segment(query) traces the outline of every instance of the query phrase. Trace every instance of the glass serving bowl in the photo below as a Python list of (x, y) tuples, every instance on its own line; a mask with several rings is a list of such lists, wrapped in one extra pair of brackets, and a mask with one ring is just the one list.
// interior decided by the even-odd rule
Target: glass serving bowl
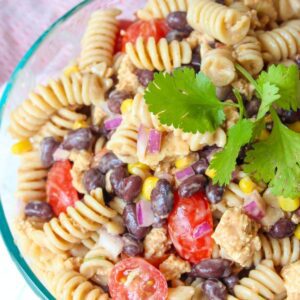
[(80, 42), (87, 25), (91, 12), (99, 8), (116, 7), (120, 8), (123, 12), (120, 18), (132, 18), (135, 11), (144, 5), (145, 0), (84, 0), (59, 19), (44, 32), (28, 51), (19, 63), (10, 78), (3, 93), (0, 103), (0, 170), (0, 217), (1, 233), (7, 248), (13, 260), (25, 279), (40, 299), (55, 299), (44, 285), (34, 274), (22, 256), (14, 241), (12, 226), (15, 219), (21, 211), (22, 204), (14, 198), (17, 180), (16, 179), (18, 164), (18, 157), (12, 155), (10, 149), (13, 142), (7, 131), (11, 111), (18, 105), (25, 100), (29, 92), (39, 83), (44, 83), (48, 79), (59, 74), (64, 67), (77, 57), (80, 52)]

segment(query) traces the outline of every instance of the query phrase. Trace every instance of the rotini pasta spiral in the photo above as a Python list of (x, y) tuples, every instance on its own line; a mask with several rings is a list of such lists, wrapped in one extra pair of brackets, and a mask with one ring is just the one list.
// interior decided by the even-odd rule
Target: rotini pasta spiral
[(288, 237), (278, 240), (262, 234), (260, 234), (260, 238), (262, 246), (261, 250), (256, 252), (254, 256), (254, 265), (258, 265), (262, 259), (268, 259), (272, 260), (275, 266), (285, 266), (296, 261), (300, 259), (300, 241), (294, 236), (290, 238)]
[(259, 73), (263, 68), (264, 64), (261, 51), (261, 47), (260, 43), (255, 36), (247, 36), (239, 43), (235, 45), (234, 46), (234, 54), (238, 62), (246, 69), (252, 74), (255, 75)]
[(239, 284), (234, 287), (234, 293), (237, 298), (241, 300), (251, 300), (274, 299), (283, 299), (285, 296), (285, 290), (284, 283), (282, 279), (276, 272), (274, 268), (273, 262), (270, 260), (263, 260), (254, 270), (250, 271), (249, 276), (240, 280)]
[(263, 32), (258, 33), (257, 37), (260, 42), (262, 47), (263, 57), (267, 62), (278, 62), (289, 58), (293, 59), (300, 51), (300, 20), (294, 20), (286, 23), (279, 28), (277, 28), (271, 31)]
[(53, 279), (53, 289), (55, 297), (59, 300), (71, 300), (69, 299), (78, 300), (86, 299), (89, 300), (108, 300), (109, 298), (107, 294), (105, 294), (101, 288), (95, 285), (90, 282), (83, 276), (79, 273), (75, 271), (65, 271), (65, 270), (58, 273)]
[(116, 18), (120, 13), (120, 11), (116, 9), (110, 9), (106, 10), (99, 10), (93, 13), (90, 19), (88, 24), (87, 29), (82, 40), (82, 50), (80, 56), (79, 62), (79, 66), (81, 70), (88, 70), (94, 65), (99, 63), (104, 62), (109, 66), (111, 66), (113, 58), (113, 51), (115, 43), (117, 31), (118, 31), (118, 22)]
[(297, 0), (274, 0), (275, 6), (278, 13), (278, 16), (280, 20), (284, 21), (289, 20), (295, 18), (299, 18), (300, 16), (300, 2)]
[(268, 22), (276, 20), (277, 16), (277, 14), (276, 10), (274, 6), (274, 1), (272, 0), (259, 0), (261, 1), (253, 0), (243, 0), (244, 4), (248, 7), (255, 10), (259, 16), (260, 17), (262, 18), (267, 17), (268, 21), (267, 19)]
[(209, 77), (215, 85), (220, 87), (225, 86), (231, 83), (235, 80), (236, 76), (236, 72), (234, 64), (234, 59), (232, 55), (232, 50), (228, 48), (220, 48), (208, 50), (201, 49), (202, 56), (201, 71)]
[(153, 19), (156, 18), (166, 18), (169, 13), (177, 11), (187, 11), (189, 3), (189, 0), (148, 0), (145, 8), (138, 10), (137, 15), (140, 19), (147, 20)]
[(137, 68), (142, 69), (152, 70), (156, 69), (160, 71), (166, 70), (168, 72), (172, 71), (172, 69), (179, 67), (183, 64), (187, 64), (191, 62), (192, 56), (192, 51), (190, 45), (184, 41), (180, 42), (175, 40), (168, 44), (167, 40), (164, 38), (160, 39), (157, 44), (152, 36), (146, 42), (142, 37), (138, 37), (135, 44), (131, 43), (126, 43), (126, 52), (132, 62)]
[(240, 13), (238, 10), (232, 9), (220, 4), (214, 2), (210, 0), (192, 0), (189, 6), (187, 18), (188, 22), (194, 29), (205, 33), (213, 37), (218, 40), (227, 45), (232, 45), (241, 41), (248, 33), (250, 26), (250, 18), (244, 14)]
[(77, 201), (74, 207), (68, 207), (66, 213), (61, 213), (58, 218), (54, 218), (49, 222), (44, 224), (43, 229), (48, 242), (47, 246), (51, 251), (60, 252), (69, 250), (76, 244), (91, 237), (93, 233), (99, 229), (103, 224), (108, 223), (110, 219), (116, 215), (115, 211), (105, 205), (101, 189), (97, 189), (92, 195), (84, 195), (84, 201)]
[(47, 168), (44, 167), (41, 161), (39, 151), (35, 150), (30, 152), (29, 152), (22, 155), (20, 165), (18, 172), (18, 182), (17, 187), (16, 198), (25, 202), (36, 200), (42, 201), (46, 201), (46, 188)]

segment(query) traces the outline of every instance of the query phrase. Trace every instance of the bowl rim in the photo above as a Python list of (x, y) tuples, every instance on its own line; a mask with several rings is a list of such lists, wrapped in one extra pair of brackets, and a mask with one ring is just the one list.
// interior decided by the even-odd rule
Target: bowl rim
[[(12, 260), (27, 283), (39, 298), (49, 300), (56, 300), (53, 296), (33, 272), (21, 254), (14, 241), (14, 239), (5, 216), (1, 198), (1, 190), (0, 192), (0, 232), (5, 245)], [(71, 17), (84, 6), (94, 1), (95, 0), (83, 0), (68, 11), (48, 27), (32, 45), (19, 62), (15, 68), (6, 84), (0, 100), (0, 125), (1, 127), (3, 113), (8, 99), (15, 82), (19, 73), (26, 65), (29, 60), (34, 54), (48, 36), (57, 26)]]

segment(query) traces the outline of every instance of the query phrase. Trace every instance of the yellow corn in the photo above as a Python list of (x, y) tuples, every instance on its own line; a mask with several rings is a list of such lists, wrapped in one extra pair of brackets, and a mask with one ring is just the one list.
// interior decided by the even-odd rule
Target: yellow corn
[(30, 151), (34, 148), (33, 147), (31, 143), (28, 139), (26, 139), (18, 142), (12, 146), (11, 151), (12, 153), (18, 155), (18, 154), (22, 154)]
[(298, 225), (297, 225), (296, 229), (294, 233), (294, 234), (296, 237), (296, 238), (300, 240), (300, 224)]
[(242, 178), (239, 182), (239, 186), (243, 193), (248, 194), (252, 193), (256, 186), (254, 182), (248, 177), (246, 177)]
[(79, 69), (77, 65), (73, 65), (66, 67), (63, 72), (64, 72), (64, 75), (68, 77), (73, 73), (79, 72)]
[(146, 165), (142, 163), (139, 162), (137, 163), (128, 164), (128, 171), (130, 174), (137, 175), (135, 170), (138, 169), (145, 171), (148, 171), (149, 169), (150, 168)]
[(298, 121), (289, 125), (287, 126), (292, 130), (299, 133), (300, 131), (300, 121)]
[(282, 210), (288, 212), (292, 212), (298, 209), (300, 205), (300, 199), (298, 198), (286, 198), (281, 196), (279, 197), (278, 198), (279, 206), (280, 206)]
[(84, 120), (78, 120), (74, 122), (73, 126), (73, 130), (76, 130), (82, 128), (87, 128), (88, 126), (87, 122)]
[(143, 184), (142, 191), (142, 195), (145, 199), (150, 201), (151, 199), (151, 193), (152, 191), (155, 187), (159, 179), (159, 178), (152, 176), (146, 178)]
[(210, 169), (208, 168), (205, 173), (205, 175), (209, 177), (210, 178), (214, 178), (216, 175), (216, 170), (214, 169)]
[(270, 133), (268, 130), (264, 129), (263, 129), (260, 134), (258, 138), (261, 142), (262, 141), (265, 140), (269, 137)]
[(175, 161), (175, 167), (178, 169), (183, 169), (189, 166), (194, 162), (192, 158), (193, 157), (187, 156), (179, 158)]
[(123, 101), (121, 105), (121, 113), (124, 114), (128, 112), (131, 108), (133, 104), (133, 99), (127, 99)]

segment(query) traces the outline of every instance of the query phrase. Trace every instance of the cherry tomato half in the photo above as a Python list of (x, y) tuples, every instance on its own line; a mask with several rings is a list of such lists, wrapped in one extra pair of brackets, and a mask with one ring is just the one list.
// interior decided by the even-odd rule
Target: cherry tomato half
[(127, 30), (128, 28), (133, 22), (132, 20), (121, 19), (120, 21), (119, 19), (119, 32), (117, 34), (115, 47), (114, 52), (115, 53), (122, 51), (122, 41), (123, 39), (122, 32)]
[(213, 244), (211, 235), (213, 231), (213, 223), (212, 216), (207, 199), (202, 192), (200, 192), (188, 198), (180, 198), (177, 192), (175, 195), (175, 201), (173, 210), (170, 214), (168, 220), (168, 228), (171, 239), (180, 256), (193, 263), (197, 263), (202, 260), (211, 256)]
[(166, 280), (161, 272), (142, 258), (129, 258), (123, 260), (116, 264), (112, 270), (109, 280), (109, 289), (113, 300), (163, 300), (167, 299), (168, 289)]
[(53, 165), (48, 174), (48, 177), (46, 187), (47, 198), (49, 203), (52, 207), (54, 212), (57, 216), (62, 212), (66, 211), (67, 207), (72, 206), (79, 200), (78, 194), (76, 190), (72, 184), (72, 179), (70, 171), (71, 171), (72, 165), (69, 161), (58, 161)]
[(144, 37), (142, 38), (147, 39), (150, 37), (154, 37), (156, 42), (161, 38), (165, 37), (169, 31), (169, 27), (164, 19), (154, 19), (156, 20), (146, 21), (141, 20), (136, 22), (129, 26), (123, 38), (123, 43), (122, 50), (125, 51), (125, 43), (130, 42), (134, 43), (137, 39), (139, 37)]

